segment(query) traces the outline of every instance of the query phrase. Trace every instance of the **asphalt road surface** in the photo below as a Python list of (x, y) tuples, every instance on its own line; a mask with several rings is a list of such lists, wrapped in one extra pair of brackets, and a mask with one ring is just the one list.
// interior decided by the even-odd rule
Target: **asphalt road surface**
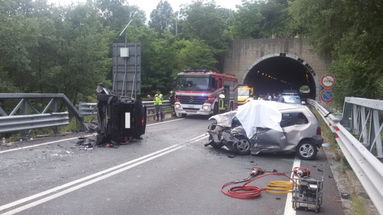
[[(144, 215), (153, 214), (217, 214), (221, 215), (244, 214), (314, 214), (314, 212), (301, 210), (295, 211), (291, 206), (291, 196), (284, 194), (272, 194), (265, 192), (257, 199), (246, 200), (236, 199), (223, 195), (220, 190), (223, 183), (248, 177), (250, 168), (257, 165), (267, 170), (276, 170), (289, 173), (294, 164), (310, 168), (314, 178), (324, 178), (324, 197), (320, 214), (343, 214), (337, 189), (323, 151), (319, 152), (318, 160), (312, 161), (301, 161), (293, 155), (282, 155), (236, 156), (223, 149), (219, 150), (203, 146), (207, 141), (206, 129), (208, 125), (207, 118), (195, 117), (161, 122), (148, 125), (147, 131), (142, 140), (129, 143), (116, 148), (97, 147), (86, 150), (76, 144), (78, 135), (72, 135), (44, 138), (17, 145), (13, 148), (0, 148), (0, 214), (122, 214), (140, 214)], [(253, 184), (262, 187), (272, 180), (285, 180), (285, 178), (274, 176), (255, 181)], [(95, 137), (91, 134), (86, 134), (91, 138)]]

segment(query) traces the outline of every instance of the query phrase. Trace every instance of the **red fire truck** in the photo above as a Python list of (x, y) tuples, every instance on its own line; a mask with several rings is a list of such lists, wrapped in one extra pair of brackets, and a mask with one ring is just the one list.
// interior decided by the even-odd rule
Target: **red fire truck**
[(185, 70), (177, 75), (175, 97), (176, 95), (175, 109), (176, 115), (179, 117), (189, 115), (209, 115), (236, 109), (237, 105), (237, 89), (238, 81), (235, 76), (227, 74), (216, 73), (208, 70), (200, 70)]

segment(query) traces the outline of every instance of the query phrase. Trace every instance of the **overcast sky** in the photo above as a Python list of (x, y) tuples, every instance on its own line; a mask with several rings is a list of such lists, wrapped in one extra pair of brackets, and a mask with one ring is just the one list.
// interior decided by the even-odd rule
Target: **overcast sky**
[[(126, 1), (130, 4), (128, 5), (134, 5), (138, 6), (141, 10), (145, 11), (147, 18), (149, 19), (150, 14), (153, 9), (155, 9), (160, 0), (128, 0)], [(216, 4), (224, 8), (236, 9), (235, 8), (235, 6), (240, 4), (242, 0), (215, 0)], [(182, 4), (189, 4), (193, 1), (189, 0), (167, 0), (171, 5), (173, 9), (173, 11), (178, 11)], [(57, 5), (59, 5), (63, 6), (68, 5), (72, 3), (83, 3), (87, 1), (85, 0), (48, 0), (48, 2), (51, 2)]]

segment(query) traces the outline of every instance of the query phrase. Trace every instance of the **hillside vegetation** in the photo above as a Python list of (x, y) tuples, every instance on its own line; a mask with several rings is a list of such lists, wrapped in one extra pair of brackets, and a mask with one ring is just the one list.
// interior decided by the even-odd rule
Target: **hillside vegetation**
[(219, 7), (212, 1), (195, 1), (174, 12), (168, 1), (159, 1), (156, 9), (152, 11), (148, 21), (143, 11), (124, 0), (88, 0), (86, 3), (67, 7), (58, 7), (48, 4), (46, 0), (1, 0), (0, 5), (0, 92), (64, 92), (74, 103), (93, 96), (96, 83), (103, 82), (110, 86), (111, 82), (111, 43), (116, 42), (123, 42), (125, 35), (119, 37), (119, 33), (129, 21), (133, 20), (126, 33), (129, 42), (142, 42), (142, 53), (143, 95), (151, 93), (157, 88), (165, 92), (169, 91), (172, 87), (174, 77), (180, 70), (188, 68), (205, 68), (221, 72), (223, 58), (232, 39), (295, 37), (307, 38), (321, 54), (327, 55), (331, 62), (331, 72), (336, 75), (337, 81), (335, 90), (337, 102), (342, 104), (344, 96), (356, 96), (383, 99), (383, 0), (358, 1), (348, 0), (293, 0), (243, 1), (236, 11)]

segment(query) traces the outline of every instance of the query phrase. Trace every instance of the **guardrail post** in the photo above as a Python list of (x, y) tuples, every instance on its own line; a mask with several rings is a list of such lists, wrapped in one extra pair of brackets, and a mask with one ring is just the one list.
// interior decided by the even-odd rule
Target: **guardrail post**
[(383, 126), (383, 122), (381, 126), (379, 124), (379, 112), (376, 110), (374, 110), (373, 113), (373, 127), (375, 128), (370, 130), (375, 133), (373, 136), (374, 138), (371, 145), (371, 148), (375, 146), (373, 145), (376, 144), (377, 153), (377, 157), (379, 158), (383, 158), (383, 151), (381, 134)]
[(368, 114), (366, 118), (366, 114), (365, 107), (361, 107), (360, 109), (361, 117), (361, 135), (359, 139), (360, 142), (361, 138), (363, 140), (362, 142), (364, 146), (368, 146), (369, 145), (368, 142), (367, 125), (367, 120), (369, 116)]
[(358, 118), (359, 120), (358, 113), (358, 109), (357, 105), (353, 104), (352, 106), (353, 108), (352, 121), (353, 119), (352, 129), (353, 133), (357, 133), (357, 134), (361, 133), (359, 131), (359, 125), (358, 120), (359, 122)]
[(23, 106), (22, 104), (23, 108), (22, 106), (23, 114), (26, 115), (29, 113), (29, 104), (27, 99), (24, 99), (23, 102)]

